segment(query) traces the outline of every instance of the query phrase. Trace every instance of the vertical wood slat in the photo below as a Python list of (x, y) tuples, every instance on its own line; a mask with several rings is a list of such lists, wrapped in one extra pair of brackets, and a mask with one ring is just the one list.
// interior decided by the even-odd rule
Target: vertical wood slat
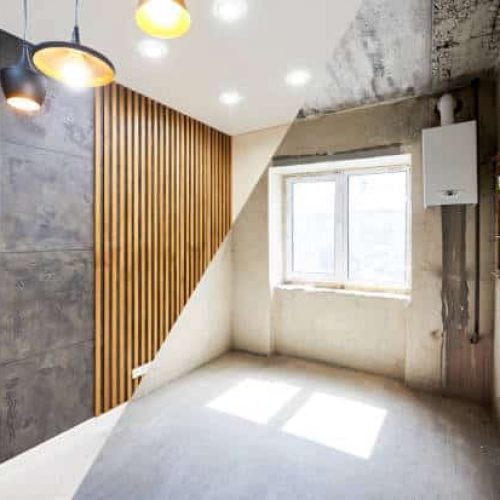
[(152, 229), (151, 244), (152, 247), (151, 258), (152, 281), (151, 279), (152, 293), (151, 299), (152, 305), (152, 334), (150, 359), (152, 359), (157, 348), (158, 336), (158, 299), (157, 295), (158, 289), (158, 259), (157, 246), (158, 236), (157, 227), (158, 215), (157, 211), (158, 201), (158, 159), (157, 122), (157, 104), (152, 102), (151, 129), (151, 133), (152, 143), (151, 147), (153, 156), (151, 167), (152, 175), (152, 200), (151, 225)]
[(175, 224), (175, 189), (176, 179), (175, 172), (176, 134), (175, 119), (176, 111), (170, 111), (169, 116), (169, 163), (168, 168), (170, 181), (168, 185), (169, 214), (168, 223), (169, 228), (168, 233), (168, 238), (169, 246), (168, 250), (169, 280), (168, 300), (169, 306), (169, 317), (168, 328), (170, 329), (173, 324), (175, 306), (173, 290), (176, 282), (175, 271), (175, 247), (176, 245), (174, 236)]
[(95, 321), (95, 413), (100, 414), (129, 399), (140, 381), (132, 379), (132, 369), (153, 359), (189, 298), (227, 232), (230, 224), (230, 138), (193, 119), (116, 84), (95, 92)]
[(127, 205), (126, 210), (127, 237), (126, 256), (127, 260), (126, 269), (126, 285), (127, 299), (126, 324), (127, 328), (126, 369), (126, 399), (128, 400), (132, 395), (132, 371), (133, 365), (132, 361), (133, 353), (133, 285), (134, 281), (133, 272), (133, 223), (134, 219), (133, 208), (134, 195), (133, 188), (133, 154), (132, 105), (132, 94), (130, 90), (126, 88), (126, 145), (127, 149), (126, 158), (126, 176), (127, 182), (126, 201)]
[[(103, 411), (109, 410), (111, 406), (110, 395), (110, 307), (111, 300), (110, 297), (110, 240), (109, 236), (110, 232), (110, 150), (109, 146), (110, 138), (110, 88), (108, 87), (103, 90), (103, 150), (102, 154), (103, 184), (102, 206), (103, 225), (102, 244), (104, 253), (102, 269), (103, 273), (103, 304), (102, 308), (103, 324), (103, 406)], [(96, 235), (97, 238), (101, 235)]]
[(118, 402), (118, 386), (117, 382), (118, 360), (117, 316), (118, 312), (118, 296), (117, 292), (118, 284), (118, 262), (117, 247), (118, 225), (117, 209), (118, 207), (118, 172), (117, 157), (118, 147), (117, 128), (118, 124), (117, 115), (117, 87), (114, 83), (111, 87), (111, 183), (111, 287), (111, 391), (111, 404), (114, 408)]
[(164, 310), (165, 306), (164, 293), (165, 280), (164, 269), (164, 237), (165, 233), (164, 226), (164, 220), (165, 216), (164, 207), (164, 189), (165, 167), (165, 159), (164, 155), (165, 149), (164, 124), (164, 109), (160, 105), (158, 119), (158, 133), (159, 153), (158, 174), (159, 172), (158, 183), (158, 211), (159, 215), (158, 226), (158, 288), (159, 292), (158, 299), (158, 320), (159, 328), (156, 349), (159, 349), (163, 341), (164, 327)]
[(170, 226), (169, 219), (170, 215), (169, 202), (169, 194), (168, 187), (170, 184), (170, 141), (169, 137), (170, 131), (169, 121), (170, 117), (170, 111), (165, 108), (165, 115), (164, 119), (165, 127), (165, 134), (163, 139), (165, 146), (165, 165), (164, 163), (165, 177), (164, 198), (163, 202), (165, 206), (165, 220), (164, 233), (165, 237), (164, 258), (164, 263), (165, 267), (164, 271), (165, 279), (165, 287), (164, 291), (165, 295), (163, 304), (165, 317), (163, 337), (162, 341), (164, 341), (170, 328), (169, 320), (170, 314), (169, 288), (171, 278), (169, 274), (169, 269), (168, 264), (169, 260), (168, 251), (170, 244), (169, 230)]
[(190, 232), (191, 218), (191, 196), (190, 192), (191, 186), (191, 178), (192, 174), (191, 167), (192, 157), (191, 159), (190, 123), (191, 119), (187, 117), (185, 125), (185, 148), (186, 152), (185, 163), (186, 178), (185, 183), (185, 207), (184, 211), (185, 239), (185, 272), (184, 289), (183, 304), (186, 303), (190, 294), (191, 270), (190, 256), (191, 252), (190, 248), (191, 242)]
[[(133, 323), (134, 327), (133, 332), (133, 366), (139, 366), (140, 352), (139, 331), (140, 333), (140, 316), (139, 312), (140, 296), (140, 270), (139, 266), (140, 260), (139, 206), (139, 160), (140, 156), (139, 143), (139, 94), (133, 93), (133, 170), (133, 251), (133, 300), (134, 304), (133, 313)], [(133, 385), (134, 391), (138, 384), (138, 380), (134, 378)]]
[(125, 216), (126, 200), (126, 177), (125, 156), (126, 152), (125, 131), (125, 87), (118, 87), (118, 124), (119, 134), (117, 138), (118, 142), (119, 156), (117, 164), (118, 166), (119, 190), (118, 226), (119, 230), (118, 259), (118, 339), (118, 403), (123, 403), (126, 399), (126, 349), (125, 344), (126, 336), (126, 305), (125, 300), (126, 296), (125, 285), (126, 287), (125, 249), (126, 225), (127, 221)]
[(146, 362), (150, 361), (152, 356), (153, 318), (152, 289), (153, 289), (152, 280), (152, 189), (153, 170), (152, 163), (152, 101), (147, 98), (146, 139), (147, 156), (146, 175), (146, 181), (147, 185), (146, 190), (147, 204), (146, 221), (147, 225), (146, 242), (147, 280), (147, 287), (146, 302), (147, 312), (146, 316), (147, 328), (147, 337)]
[(103, 129), (103, 121), (102, 112), (103, 108), (102, 99), (103, 93), (100, 88), (95, 94), (94, 124), (95, 130), (94, 159), (94, 168), (95, 172), (94, 183), (94, 197), (95, 201), (94, 220), (95, 243), (94, 248), (95, 276), (94, 274), (95, 286), (95, 331), (94, 362), (95, 369), (94, 390), (95, 399), (94, 404), (97, 416), (101, 413), (103, 405), (102, 398), (102, 392), (103, 378), (102, 369), (103, 331), (102, 326), (103, 318), (102, 314), (103, 280), (103, 268), (102, 263), (103, 259), (102, 236), (102, 194), (103, 184), (101, 163), (102, 159)]
[(141, 263), (140, 270), (140, 288), (141, 292), (140, 311), (141, 322), (139, 334), (140, 344), (140, 363), (142, 364), (146, 362), (146, 303), (146, 191), (147, 187), (146, 180), (146, 140), (145, 142), (146, 133), (145, 129), (146, 125), (146, 120), (145, 116), (146, 108), (146, 100), (142, 95), (140, 98), (140, 194), (140, 210), (139, 214), (140, 230), (140, 259)]

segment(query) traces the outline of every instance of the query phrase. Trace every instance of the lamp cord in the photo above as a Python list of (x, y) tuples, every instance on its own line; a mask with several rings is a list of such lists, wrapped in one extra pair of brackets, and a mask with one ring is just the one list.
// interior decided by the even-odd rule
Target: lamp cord
[(75, 26), (78, 26), (79, 24), (79, 0), (75, 0)]
[(23, 2), (24, 12), (24, 19), (23, 38), (24, 42), (26, 42), (27, 38), (28, 15), (28, 0), (24, 0)]
[(75, 0), (75, 17), (74, 15), (75, 23), (72, 38), (72, 42), (78, 44), (80, 44), (79, 23), (79, 0)]
[(24, 20), (23, 33), (23, 39), (20, 58), (20, 62), (26, 63), (28, 67), (31, 67), (30, 49), (27, 41), (28, 35), (29, 13), (28, 6), (29, 8), (28, 0), (23, 0), (23, 16)]

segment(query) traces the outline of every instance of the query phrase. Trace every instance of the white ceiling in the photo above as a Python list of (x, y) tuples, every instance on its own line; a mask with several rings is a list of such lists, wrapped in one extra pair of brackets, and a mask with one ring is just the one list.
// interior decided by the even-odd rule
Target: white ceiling
[[(361, 0), (250, 0), (247, 17), (231, 25), (223, 24), (212, 15), (213, 0), (187, 0), (192, 19), (192, 28), (184, 38), (168, 41), (169, 53), (165, 59), (158, 61), (146, 59), (138, 53), (137, 43), (145, 37), (135, 25), (134, 16), (137, 0), (81, 0), (80, 23), (82, 42), (105, 53), (115, 64), (119, 82), (221, 130), (233, 135), (286, 123), (292, 120), (306, 98), (326, 82), (325, 64), (355, 15)], [(49, 39), (68, 39), (72, 30), (73, 16), (73, 0), (31, 0), (30, 41), (37, 42)], [(21, 0), (0, 0), (0, 28), (18, 35), (22, 32)], [(285, 86), (284, 79), (286, 72), (297, 67), (309, 69), (315, 77), (306, 89), (292, 89)], [(244, 96), (244, 100), (232, 109), (219, 103), (218, 95), (225, 90), (236, 90)]]

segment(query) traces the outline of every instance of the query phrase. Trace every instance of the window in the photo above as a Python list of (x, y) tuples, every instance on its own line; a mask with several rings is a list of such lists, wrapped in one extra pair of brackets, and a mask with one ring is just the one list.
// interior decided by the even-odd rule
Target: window
[(286, 282), (294, 282), (328, 284), (340, 287), (387, 289), (408, 289), (408, 204), (408, 167), (393, 166), (366, 169), (359, 168), (325, 173), (311, 173), (286, 177)]

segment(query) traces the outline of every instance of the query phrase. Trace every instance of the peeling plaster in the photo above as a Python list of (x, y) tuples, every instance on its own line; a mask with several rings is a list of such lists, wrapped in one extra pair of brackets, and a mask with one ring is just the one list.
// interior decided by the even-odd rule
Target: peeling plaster
[(422, 92), (430, 82), (430, 47), (431, 11), (427, 2), (419, 0), (365, 0), (350, 28), (346, 33), (332, 55), (327, 65), (330, 83), (305, 104), (303, 114), (307, 115), (357, 106), (411, 95)]
[(464, 76), (477, 74), (495, 65), (500, 47), (500, 0), (434, 0), (432, 12), (432, 82), (434, 86), (453, 81)]
[(315, 115), (397, 99), (440, 91), (459, 84), (496, 66), (500, 49), (500, 0), (364, 0), (355, 20), (334, 51), (327, 65), (330, 83), (306, 102), (299, 116)]

